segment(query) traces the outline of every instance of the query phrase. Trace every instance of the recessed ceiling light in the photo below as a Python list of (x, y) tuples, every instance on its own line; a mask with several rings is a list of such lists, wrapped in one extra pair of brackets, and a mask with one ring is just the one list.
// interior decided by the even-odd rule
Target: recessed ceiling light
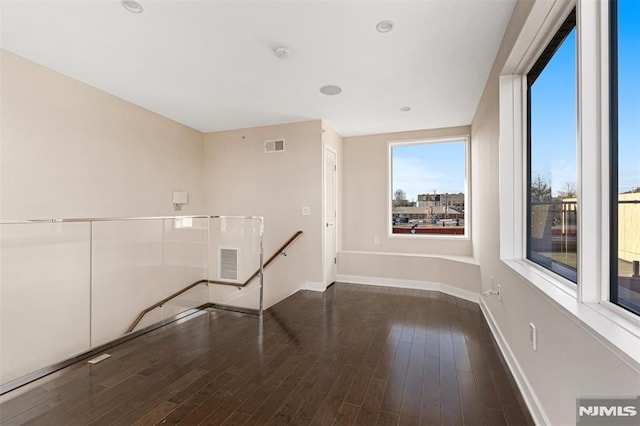
[(124, 8), (133, 13), (137, 14), (142, 13), (144, 9), (143, 8), (141, 4), (134, 0), (122, 0), (121, 3)]
[(400, 111), (405, 112), (407, 112), (411, 110), (411, 108), (407, 106), (403, 106), (405, 107), (401, 107), (400, 110)]
[(281, 46), (274, 49), (274, 53), (278, 58), (283, 59), (290, 57), (291, 53), (291, 49), (287, 47)]
[(342, 88), (338, 86), (334, 85), (327, 85), (320, 88), (320, 92), (325, 95), (330, 96), (338, 95), (342, 92)]
[(388, 20), (384, 20), (379, 22), (376, 26), (376, 30), (381, 33), (385, 33), (389, 32), (393, 29), (394, 25), (392, 21)]

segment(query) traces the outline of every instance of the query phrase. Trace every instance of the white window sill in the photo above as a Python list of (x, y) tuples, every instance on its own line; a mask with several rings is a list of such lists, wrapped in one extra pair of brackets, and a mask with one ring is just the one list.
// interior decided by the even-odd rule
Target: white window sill
[(543, 273), (525, 261), (512, 259), (501, 259), (505, 264), (518, 274), (524, 278), (526, 282), (541, 295), (555, 306), (567, 317), (592, 336), (636, 371), (640, 374), (640, 320), (628, 315), (616, 306), (608, 302), (590, 304), (582, 303), (577, 300), (575, 292), (568, 289), (564, 283), (548, 274)]
[(414, 234), (388, 233), (386, 238), (393, 239), (403, 239), (426, 240), (446, 240), (467, 241), (471, 239), (469, 235), (469, 230), (464, 235), (447, 234)]

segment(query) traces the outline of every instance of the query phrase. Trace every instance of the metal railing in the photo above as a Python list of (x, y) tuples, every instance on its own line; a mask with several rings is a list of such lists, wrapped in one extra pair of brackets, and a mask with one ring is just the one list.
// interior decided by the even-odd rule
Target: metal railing
[[(154, 298), (163, 300), (155, 305), (166, 306), (140, 327), (141, 331), (128, 334), (128, 338), (184, 316), (214, 302), (236, 301), (239, 309), (257, 304), (258, 291), (243, 294), (239, 298), (225, 291), (205, 292), (193, 284), (176, 292), (176, 284), (214, 278), (221, 266), (217, 261), (218, 251), (230, 245), (239, 247), (237, 277), (241, 279), (258, 268), (249, 281), (263, 275), (263, 247), (264, 219), (256, 216), (193, 215), (179, 216), (24, 219), (0, 220), (0, 294), (3, 304), (0, 320), (3, 326), (0, 348), (0, 395), (68, 365), (67, 361), (81, 359), (96, 350), (122, 341), (122, 333), (144, 305)], [(27, 307), (47, 313), (46, 317), (22, 315)], [(262, 311), (263, 296), (261, 287), (259, 305)], [(247, 284), (239, 283), (223, 282), (238, 287)], [(44, 353), (38, 349), (45, 346), (50, 349)]]
[(260, 301), (258, 314), (262, 317), (263, 313), (263, 284), (264, 286), (263, 275), (264, 271), (276, 258), (282, 254), (286, 255), (285, 251), (299, 236), (303, 234), (303, 231), (298, 231), (285, 243), (257, 270), (242, 284), (238, 283), (237, 284), (223, 281), (219, 281), (207, 279), (200, 280), (193, 283), (152, 305), (143, 310), (127, 330), (125, 334), (131, 333), (140, 322), (146, 314), (154, 309), (162, 306), (166, 303), (200, 284), (214, 284), (232, 286), (240, 288), (247, 286), (252, 280), (259, 276), (260, 278)]

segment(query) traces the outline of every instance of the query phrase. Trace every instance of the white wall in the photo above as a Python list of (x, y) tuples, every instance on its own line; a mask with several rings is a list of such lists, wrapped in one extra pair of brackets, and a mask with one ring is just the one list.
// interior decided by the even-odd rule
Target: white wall
[[(190, 202), (180, 214), (203, 214), (202, 167), (202, 134), (175, 122), (0, 49), (0, 220), (85, 217), (157, 216), (173, 214), (172, 191), (189, 191)], [(142, 309), (203, 276), (207, 259), (201, 253), (205, 246), (199, 235), (158, 222), (127, 223), (124, 231), (117, 224), (103, 222), (94, 229), (94, 252), (90, 248), (88, 223), (20, 225), (0, 225), (0, 382), (5, 382), (86, 350), (91, 346), (121, 336)], [(143, 325), (206, 302), (206, 291), (195, 289), (147, 317)], [(92, 266), (94, 274), (93, 291), (89, 274)]]
[[(498, 161), (499, 112), (498, 105), (498, 75), (531, 8), (532, 2), (519, 1), (514, 10), (512, 18), (472, 124), (472, 131), (474, 252), (479, 259), (483, 291), (491, 287), (491, 276), (503, 287), (503, 301), (488, 297), (484, 300), (490, 321), (496, 328), (498, 339), (504, 338), (509, 353), (518, 367), (514, 373), (529, 384), (530, 399), (541, 411), (533, 410), (538, 419), (553, 425), (575, 425), (576, 397), (636, 397), (640, 392), (640, 373), (602, 344), (586, 327), (571, 319), (571, 315), (564, 312), (528, 282), (502, 263), (499, 258)], [(528, 326), (531, 321), (537, 326), (538, 350), (532, 351), (529, 341)]]
[[(288, 256), (277, 259), (265, 272), (265, 308), (308, 285), (312, 286), (322, 282), (322, 151), (321, 120), (307, 122), (210, 133), (204, 136), (204, 174), (207, 211), (223, 215), (242, 215), (263, 216), (265, 220), (264, 251), (266, 260), (299, 229), (305, 232), (288, 251)], [(264, 141), (285, 138), (285, 152), (264, 153)], [(302, 216), (300, 209), (304, 206), (310, 208), (310, 216)]]
[[(206, 219), (194, 219), (192, 228), (176, 228), (174, 220), (170, 219), (158, 220), (97, 222), (93, 224), (91, 254), (92, 262), (91, 277), (91, 346), (95, 347), (123, 336), (131, 324), (143, 310), (188, 285), (205, 278), (207, 274), (207, 240), (208, 232)], [(134, 330), (138, 330), (208, 302), (208, 294), (206, 285), (199, 285), (162, 306), (149, 312)]]
[(77, 217), (149, 216), (173, 215), (172, 191), (189, 191), (190, 201), (181, 214), (203, 213), (204, 204), (202, 194), (202, 134), (175, 122), (8, 52), (0, 49), (1, 78), (0, 121), (0, 219), (23, 219)]
[(43, 367), (71, 357), (88, 349), (90, 345), (90, 244), (90, 229), (87, 223), (43, 223), (34, 225), (0, 225), (0, 385)]

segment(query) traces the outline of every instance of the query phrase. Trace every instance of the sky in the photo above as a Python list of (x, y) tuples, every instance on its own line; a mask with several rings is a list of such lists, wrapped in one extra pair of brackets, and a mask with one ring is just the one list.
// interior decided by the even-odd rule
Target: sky
[(541, 176), (544, 181), (551, 184), (552, 195), (557, 196), (559, 191), (564, 191), (569, 183), (575, 188), (577, 181), (576, 166), (577, 162), (576, 125), (577, 110), (576, 101), (576, 33), (575, 28), (567, 37), (531, 87), (531, 166), (532, 180), (536, 180), (537, 176)]
[[(575, 185), (577, 181), (576, 108), (576, 34), (574, 29), (566, 39), (532, 87), (532, 136), (534, 140), (532, 148), (532, 177), (539, 175), (551, 183), (553, 195), (557, 195), (566, 188), (567, 183)], [(619, 0), (618, 46), (619, 122), (619, 191), (624, 192), (640, 187), (640, 28), (637, 24), (640, 20), (640, 0)]]
[(640, 24), (640, 0), (619, 0), (618, 26), (619, 30), (618, 52), (619, 60), (618, 66), (619, 102), (619, 185), (620, 192), (624, 192), (634, 188), (640, 187)]
[(455, 193), (464, 192), (465, 180), (465, 141), (404, 145), (392, 146), (392, 174), (393, 178), (392, 187), (393, 191), (400, 189), (404, 190), (407, 195), (407, 200), (413, 201), (417, 200), (417, 195), (427, 193)]
[[(574, 29), (569, 35), (532, 87), (532, 134), (535, 139), (532, 154), (532, 173), (534, 177), (538, 174), (551, 183), (553, 196), (567, 189), (567, 184), (576, 187), (577, 180), (576, 87), (576, 34)], [(640, 0), (619, 0), (618, 46), (619, 54), (618, 74), (619, 90), (619, 191), (624, 192), (640, 186), (640, 25)], [(392, 190), (403, 189), (407, 194), (407, 200), (416, 200), (419, 193), (463, 192), (464, 188), (464, 143), (393, 146), (392, 166), (393, 175)]]

